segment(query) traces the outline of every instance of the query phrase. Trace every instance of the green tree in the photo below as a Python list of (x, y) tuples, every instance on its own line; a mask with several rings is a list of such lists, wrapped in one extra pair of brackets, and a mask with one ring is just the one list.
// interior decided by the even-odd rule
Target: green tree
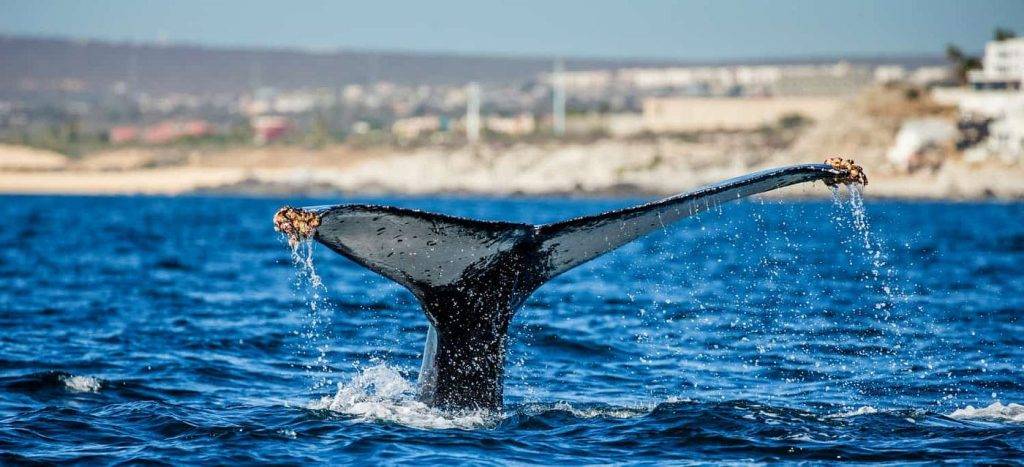
[(950, 61), (956, 74), (957, 80), (960, 84), (966, 83), (968, 71), (981, 68), (981, 62), (979, 58), (967, 55), (958, 47), (952, 44), (946, 46), (946, 56), (948, 61)]
[(1015, 33), (1011, 30), (1006, 28), (996, 28), (994, 32), (994, 37), (995, 41), (1002, 41), (1015, 38), (1016, 37)]
[(954, 62), (958, 62), (964, 58), (964, 54), (960, 48), (952, 44), (948, 44), (946, 48), (946, 56), (948, 61)]

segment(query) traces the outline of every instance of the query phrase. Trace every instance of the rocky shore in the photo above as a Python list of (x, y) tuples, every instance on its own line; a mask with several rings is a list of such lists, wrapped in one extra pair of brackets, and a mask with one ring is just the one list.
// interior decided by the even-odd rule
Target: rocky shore
[[(89, 168), (86, 160), (54, 165), (54, 155), (48, 153), (46, 166), (0, 169), (0, 193), (118, 194), (178, 194), (205, 192), (256, 194), (327, 193), (393, 193), (414, 195), (444, 193), (500, 195), (598, 194), (651, 195), (674, 193), (764, 168), (795, 163), (819, 162), (834, 154), (856, 159), (869, 174), (868, 196), (921, 199), (1024, 199), (1024, 167), (999, 163), (975, 164), (952, 160), (932, 169), (907, 174), (863, 155), (823, 151), (813, 154), (779, 151), (768, 153), (739, 144), (727, 149), (720, 144), (666, 140), (642, 142), (604, 140), (586, 144), (551, 146), (522, 144), (507, 148), (454, 149), (427, 148), (387, 154), (317, 157), (285, 164), (286, 154), (276, 163), (226, 163), (235, 156), (219, 153), (198, 154), (182, 163), (161, 165), (144, 162), (119, 168)], [(824, 190), (795, 186), (778, 193), (783, 196), (818, 196), (826, 194)], [(6, 148), (0, 148), (0, 159), (4, 158)]]

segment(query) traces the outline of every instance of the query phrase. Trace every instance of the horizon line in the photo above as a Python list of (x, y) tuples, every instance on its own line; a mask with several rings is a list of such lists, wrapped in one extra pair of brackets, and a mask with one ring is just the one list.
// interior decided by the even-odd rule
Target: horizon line
[[(0, 40), (28, 40), (135, 47), (140, 48), (191, 48), (230, 52), (266, 52), (295, 53), (311, 55), (335, 55), (348, 53), (430, 57), (448, 57), (474, 59), (555, 61), (560, 60), (580, 62), (622, 62), (629, 63), (694, 66), (699, 65), (738, 65), (754, 63), (767, 64), (840, 62), (897, 61), (901, 59), (944, 59), (943, 51), (930, 54), (908, 53), (845, 54), (841, 53), (762, 57), (697, 58), (631, 57), (608, 55), (577, 55), (537, 54), (506, 52), (475, 52), (451, 50), (439, 50), (357, 47), (348, 46), (310, 47), (279, 45), (216, 44), (177, 40), (171, 41), (80, 37), (64, 35), (11, 33), (0, 31)], [(970, 54), (980, 54), (979, 50), (966, 52)]]

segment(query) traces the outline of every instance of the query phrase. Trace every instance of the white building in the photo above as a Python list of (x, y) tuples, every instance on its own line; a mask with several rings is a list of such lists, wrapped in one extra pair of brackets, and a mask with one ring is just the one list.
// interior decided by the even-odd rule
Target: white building
[[(613, 72), (609, 70), (587, 70), (585, 71), (562, 71), (562, 78), (566, 89), (570, 91), (577, 92), (602, 91), (612, 85), (613, 76)], [(553, 85), (555, 81), (554, 73), (546, 75), (546, 81), (549, 85)]]
[(826, 118), (836, 112), (844, 101), (840, 96), (789, 96), (784, 97), (705, 98), (701, 97), (658, 97), (645, 99), (642, 104), (642, 117), (645, 130), (656, 133), (733, 130), (751, 130), (773, 125), (785, 116), (798, 115), (813, 120), (820, 120)]
[(485, 127), (489, 130), (497, 133), (515, 136), (520, 136), (530, 134), (536, 131), (536, 121), (532, 113), (522, 113), (517, 115), (509, 117), (495, 116), (488, 116), (485, 120)]
[(968, 80), (975, 89), (1013, 89), (1018, 90), (1022, 88), (1021, 83), (1024, 78), (1024, 38), (1013, 38), (1004, 40), (988, 42), (982, 62), (983, 68), (979, 70), (972, 70), (968, 75)]
[(991, 158), (998, 158), (1010, 164), (1024, 160), (1024, 76), (1024, 37), (990, 42), (986, 46), (981, 69), (968, 72), (969, 88), (934, 88), (932, 98), (938, 103), (957, 106), (962, 119), (989, 120), (989, 136), (980, 144), (965, 151), (965, 159), (969, 161), (980, 161)]
[(935, 84), (945, 83), (950, 81), (952, 77), (950, 67), (946, 66), (922, 66), (914, 70), (909, 75), (909, 80), (911, 83), (923, 86), (929, 86)]
[(1017, 163), (1024, 160), (1024, 113), (1016, 113), (997, 120), (991, 123), (989, 127), (989, 137), (979, 145), (968, 150), (965, 154), (965, 158), (969, 161), (977, 162), (992, 158), (997, 158), (1006, 163)]
[(990, 41), (986, 46), (982, 69), (970, 71), (968, 75), (970, 87), (962, 88), (934, 88), (932, 96), (938, 103), (957, 106), (962, 117), (975, 118), (1003, 119), (1024, 112), (1024, 88), (1020, 85), (1024, 77), (1024, 38), (1015, 38), (1001, 41)]
[(1024, 115), (1019, 114), (1015, 114), (995, 122), (990, 127), (990, 136), (986, 142), (988, 148), (992, 153), (1000, 156), (1004, 162), (1012, 163), (1024, 160)]
[(902, 66), (898, 65), (883, 65), (875, 68), (874, 73), (874, 78), (875, 82), (884, 84), (900, 82), (906, 80), (908, 74), (906, 69)]
[(443, 127), (442, 119), (439, 116), (433, 115), (410, 117), (396, 120), (391, 127), (391, 132), (396, 136), (403, 139), (414, 139), (424, 134), (440, 131)]

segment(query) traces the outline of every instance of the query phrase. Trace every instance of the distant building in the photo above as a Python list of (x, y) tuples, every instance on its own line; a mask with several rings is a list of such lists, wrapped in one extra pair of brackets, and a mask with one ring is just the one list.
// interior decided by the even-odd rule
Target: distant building
[(566, 133), (577, 135), (600, 135), (604, 134), (614, 137), (630, 137), (652, 131), (646, 125), (643, 115), (638, 113), (602, 113), (593, 112), (589, 113), (571, 115), (567, 120)]
[(316, 108), (319, 102), (318, 96), (314, 93), (302, 91), (296, 91), (292, 92), (279, 94), (274, 101), (273, 108), (274, 112), (279, 113), (298, 114), (310, 111)]
[(981, 144), (966, 151), (965, 158), (970, 161), (981, 161), (993, 156), (997, 157), (1007, 163), (1019, 163), (1024, 160), (1024, 113), (1015, 113), (994, 121), (988, 126), (989, 136)]
[(608, 114), (606, 118), (607, 124), (606, 123), (607, 132), (614, 137), (628, 137), (644, 133), (647, 129), (644, 124), (644, 120), (642, 114), (630, 113), (617, 113), (613, 114)]
[(819, 96), (850, 95), (856, 93), (872, 82), (873, 75), (869, 67), (855, 66), (845, 62), (840, 62), (830, 65), (784, 67), (780, 76), (770, 87), (770, 94), (778, 96)]
[(108, 133), (108, 141), (112, 144), (124, 144), (138, 140), (140, 132), (138, 127), (130, 125), (122, 125), (120, 126), (116, 126), (111, 128)]
[(962, 118), (982, 119), (986, 118), (999, 119), (1018, 112), (1024, 108), (1024, 92), (1016, 90), (1002, 89), (987, 89), (979, 90), (972, 88), (935, 88), (932, 92), (932, 98), (938, 103), (957, 107)]
[(262, 115), (272, 111), (272, 102), (268, 99), (243, 99), (239, 105), (243, 114), (251, 116)]
[(126, 142), (138, 139), (147, 144), (166, 144), (183, 138), (208, 136), (213, 133), (211, 125), (204, 120), (193, 120), (183, 121), (167, 120), (144, 128), (141, 132), (136, 131), (134, 138), (129, 127), (117, 127), (111, 130), (111, 143), (117, 139), (121, 142)]
[(515, 136), (527, 135), (535, 132), (537, 127), (535, 117), (530, 113), (523, 113), (512, 117), (490, 116), (485, 119), (485, 127), (492, 132)]
[(352, 84), (354, 85), (347, 85), (343, 88), (341, 92), (341, 97), (344, 102), (350, 104), (358, 103), (364, 94), (364, 90), (362, 86)]
[(732, 70), (727, 67), (678, 67), (676, 68), (637, 68), (620, 70), (618, 74), (618, 81), (626, 87), (643, 90), (674, 88), (683, 88), (699, 84), (710, 83), (722, 86), (731, 86), (736, 84), (736, 79)]
[(372, 129), (371, 125), (365, 121), (358, 121), (353, 123), (351, 127), (351, 131), (353, 134), (362, 135), (368, 134)]
[(970, 71), (968, 75), (969, 87), (963, 88), (944, 87), (933, 89), (932, 98), (942, 104), (957, 106), (961, 117), (975, 119), (1001, 119), (1024, 112), (1024, 88), (1020, 85), (1024, 75), (1024, 38), (989, 42), (986, 46), (982, 69)]
[(909, 71), (902, 66), (896, 65), (883, 65), (875, 68), (874, 73), (874, 81), (878, 83), (885, 84), (901, 82), (905, 82), (923, 86), (928, 86), (950, 82), (952, 77), (949, 66), (922, 66)]
[(254, 141), (258, 144), (266, 144), (277, 140), (286, 135), (292, 127), (291, 121), (287, 118), (280, 116), (256, 116), (250, 122), (254, 132)]
[(992, 153), (998, 154), (1007, 162), (1019, 162), (1024, 159), (1024, 114), (1015, 114), (995, 122), (989, 127), (990, 135), (988, 139), (988, 146)]
[[(565, 87), (568, 91), (577, 92), (583, 92), (602, 91), (612, 85), (614, 76), (612, 71), (608, 70), (589, 70), (585, 71), (562, 71), (562, 79)], [(556, 79), (553, 75), (547, 75), (545, 81), (552, 85)]]
[(883, 65), (875, 68), (874, 73), (874, 82), (885, 84), (905, 81), (908, 74), (906, 69), (902, 66), (898, 65)]
[(272, 113), (283, 114), (301, 114), (332, 105), (335, 101), (334, 93), (326, 89), (314, 90), (296, 90), (284, 92), (279, 92), (271, 88), (261, 88), (251, 96), (244, 96), (239, 102), (239, 106), (244, 114), (251, 116), (263, 115)]
[(108, 141), (112, 144), (123, 144), (133, 142), (141, 142), (147, 144), (166, 144), (183, 138), (208, 136), (213, 133), (212, 126), (204, 120), (175, 121), (169, 120), (142, 128), (130, 125), (113, 126), (108, 132)]
[[(632, 68), (619, 70), (615, 76), (614, 83), (621, 88), (648, 91), (675, 89), (702, 90), (701, 94), (724, 95), (742, 94), (747, 95), (814, 95), (847, 94), (857, 91), (872, 80), (871, 68), (839, 62), (833, 64), (813, 65), (769, 65), (645, 68)], [(583, 75), (590, 78), (586, 83), (598, 83), (598, 78)]]
[(969, 71), (968, 80), (974, 89), (1004, 89), (1021, 90), (1024, 77), (1024, 38), (1012, 38), (1007, 40), (989, 42), (986, 46), (982, 62), (982, 69)]
[(833, 114), (841, 104), (842, 100), (837, 97), (804, 97), (709, 98), (650, 98), (643, 101), (643, 124), (646, 130), (656, 133), (722, 130), (750, 130), (777, 123), (782, 117), (796, 114), (812, 120), (818, 120)]
[(1024, 86), (1024, 38), (1013, 38), (1000, 41), (989, 42), (986, 46), (981, 69), (968, 72), (969, 87), (951, 87), (935, 88), (932, 92), (932, 99), (939, 103), (957, 106), (962, 126), (979, 126), (987, 131), (987, 138), (964, 152), (965, 160), (978, 161), (994, 156), (1010, 163), (1024, 160)]
[(443, 123), (441, 117), (434, 115), (430, 116), (422, 116), (405, 118), (396, 120), (391, 127), (392, 134), (401, 139), (414, 139), (424, 134), (440, 131)]
[(953, 77), (949, 66), (923, 66), (914, 70), (909, 76), (909, 81), (914, 84), (925, 86), (948, 83), (952, 81)]

